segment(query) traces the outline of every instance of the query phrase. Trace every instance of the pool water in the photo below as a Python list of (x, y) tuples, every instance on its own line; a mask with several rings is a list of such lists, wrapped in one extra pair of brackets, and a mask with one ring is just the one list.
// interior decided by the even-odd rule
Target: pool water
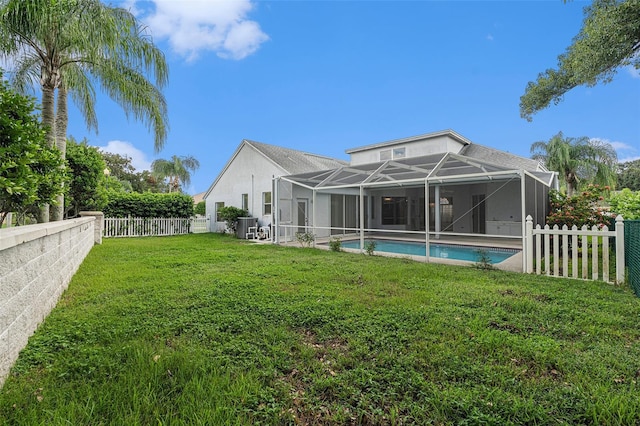
[[(457, 245), (437, 244), (432, 243), (430, 246), (430, 257), (445, 258), (457, 260), (479, 262), (479, 250), (482, 250), (486, 255), (491, 263), (496, 264), (501, 262), (519, 252), (513, 249), (489, 248)], [(420, 256), (425, 256), (426, 252), (425, 243), (404, 241), (384, 240), (365, 240), (365, 244), (371, 241), (376, 243), (375, 251)], [(342, 242), (341, 246), (345, 248), (360, 249), (360, 240), (349, 240)]]

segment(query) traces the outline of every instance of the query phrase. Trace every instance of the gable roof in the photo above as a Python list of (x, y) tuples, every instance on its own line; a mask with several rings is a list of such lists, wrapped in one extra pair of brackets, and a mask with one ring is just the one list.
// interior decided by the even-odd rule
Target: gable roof
[(458, 154), (475, 159), (484, 161), (510, 168), (521, 169), (529, 171), (540, 171), (547, 172), (548, 170), (537, 161), (532, 159), (523, 157), (503, 151), (485, 146), (472, 143), (464, 147)]
[(305, 172), (339, 168), (349, 164), (345, 161), (278, 146), (263, 143), (246, 139), (243, 139), (214, 181), (205, 193), (203, 198), (207, 198), (217, 183), (230, 166), (243, 147), (249, 147), (263, 156), (270, 162), (280, 169), (281, 169), (283, 174), (296, 174)]
[(274, 163), (284, 170), (288, 174), (295, 174), (337, 168), (349, 164), (345, 161), (283, 147), (267, 144), (245, 139), (243, 142), (253, 147)]
[(382, 142), (349, 149), (345, 151), (348, 154), (364, 151), (372, 149), (396, 145), (427, 139), (431, 139), (443, 136), (448, 136), (466, 146), (472, 143), (469, 140), (451, 129), (441, 131), (433, 132), (420, 135), (414, 136)]

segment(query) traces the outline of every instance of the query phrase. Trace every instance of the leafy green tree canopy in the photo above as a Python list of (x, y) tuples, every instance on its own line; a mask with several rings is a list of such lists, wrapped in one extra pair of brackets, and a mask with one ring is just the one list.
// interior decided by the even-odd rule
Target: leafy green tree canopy
[[(155, 46), (133, 14), (124, 8), (108, 6), (99, 0), (0, 0), (0, 55), (10, 59), (15, 65), (12, 82), (21, 92), (37, 83), (42, 94), (42, 118), (47, 130), (47, 140), (50, 146), (56, 145), (65, 158), (68, 119), (67, 98), (69, 94), (83, 116), (88, 127), (97, 129), (97, 118), (95, 108), (95, 83), (130, 115), (143, 122), (155, 133), (155, 150), (160, 150), (166, 140), (168, 125), (166, 101), (160, 89), (168, 82), (168, 69), (163, 53)], [(62, 220), (62, 200), (58, 200), (61, 208), (52, 210), (52, 220)], [(49, 220), (43, 212), (41, 220)]]
[(633, 191), (640, 191), (640, 160), (636, 160), (632, 161), (626, 162), (619, 164), (618, 179), (618, 188), (627, 188)]
[(86, 139), (79, 143), (72, 138), (67, 141), (67, 160), (69, 180), (67, 196), (65, 200), (66, 207), (65, 212), (65, 217), (75, 217), (83, 210), (100, 210), (106, 205), (107, 199), (105, 189), (105, 181), (106, 177), (104, 171), (106, 166), (100, 153), (97, 148), (88, 145)]
[(9, 212), (17, 212), (22, 215), (40, 205), (52, 202), (58, 194), (62, 192), (62, 184), (64, 177), (63, 161), (55, 148), (48, 147), (45, 141), (45, 131), (35, 113), (36, 107), (34, 98), (18, 94), (9, 89), (0, 72), (0, 226)]
[(524, 94), (520, 99), (520, 115), (531, 122), (532, 115), (547, 107), (552, 103), (558, 104), (566, 92), (578, 86), (585, 85), (590, 87), (600, 83), (609, 83), (621, 67), (632, 66), (640, 70), (640, 0), (594, 0), (592, 4), (585, 8), (585, 16), (581, 30), (566, 51), (558, 57), (558, 69), (548, 69), (539, 75), (536, 81), (528, 83)]
[(194, 210), (195, 214), (203, 216), (206, 214), (206, 202), (204, 201), (199, 201), (195, 206)]

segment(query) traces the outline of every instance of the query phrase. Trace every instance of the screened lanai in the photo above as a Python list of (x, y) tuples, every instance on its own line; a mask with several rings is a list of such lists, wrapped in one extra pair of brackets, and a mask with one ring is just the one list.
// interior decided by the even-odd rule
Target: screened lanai
[[(363, 250), (366, 238), (374, 237), (424, 241), (427, 247), (435, 242), (454, 241), (460, 244), (507, 246), (521, 249), (524, 235), (524, 217), (531, 215), (536, 223), (543, 223), (548, 209), (548, 191), (556, 185), (555, 173), (517, 168), (507, 164), (497, 164), (452, 153), (445, 153), (425, 156), (392, 160), (280, 177), (274, 180), (274, 236), (277, 243), (295, 242), (297, 234), (312, 233), (319, 244), (331, 237), (360, 241), (359, 247)], [(424, 256), (429, 260), (429, 249)]]

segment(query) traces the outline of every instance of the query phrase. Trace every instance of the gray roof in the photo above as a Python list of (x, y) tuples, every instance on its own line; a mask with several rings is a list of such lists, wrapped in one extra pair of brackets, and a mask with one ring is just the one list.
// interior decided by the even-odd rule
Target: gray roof
[(488, 162), (505, 167), (530, 171), (545, 171), (538, 161), (513, 154), (503, 151), (477, 144), (468, 144), (458, 154), (471, 158)]
[(388, 141), (352, 148), (345, 151), (348, 154), (364, 151), (376, 148), (380, 148), (400, 144), (439, 137), (442, 136), (447, 136), (465, 145), (472, 143), (469, 140), (451, 129), (445, 130), (434, 132)]
[(252, 146), (280, 167), (290, 174), (296, 174), (330, 169), (334, 169), (345, 166), (348, 162), (337, 159), (273, 145), (267, 144), (245, 139), (244, 142)]

